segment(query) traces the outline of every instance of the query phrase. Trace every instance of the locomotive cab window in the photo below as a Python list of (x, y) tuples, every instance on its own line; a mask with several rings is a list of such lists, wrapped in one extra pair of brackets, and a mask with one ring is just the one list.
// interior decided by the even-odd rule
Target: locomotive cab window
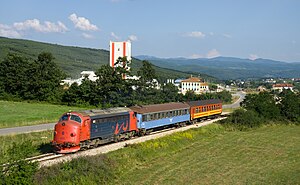
[(70, 120), (77, 121), (75, 122), (81, 123), (81, 121), (82, 121), (80, 117), (76, 115), (71, 115), (70, 118)]
[(64, 115), (58, 120), (61, 121), (67, 121), (68, 119), (68, 115)]

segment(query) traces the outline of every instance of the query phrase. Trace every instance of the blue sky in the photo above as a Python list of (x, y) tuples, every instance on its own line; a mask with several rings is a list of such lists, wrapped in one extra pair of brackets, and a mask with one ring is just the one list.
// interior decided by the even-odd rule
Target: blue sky
[(0, 8), (0, 36), (15, 38), (20, 38), (59, 44), (104, 49), (109, 49), (109, 40), (116, 41), (132, 40), (132, 55), (149, 55), (159, 57), (209, 58), (219, 56), (225, 56), (245, 58), (265, 58), (290, 62), (300, 62), (300, 0), (294, 0), (84, 0), (22, 0), (2, 0)]

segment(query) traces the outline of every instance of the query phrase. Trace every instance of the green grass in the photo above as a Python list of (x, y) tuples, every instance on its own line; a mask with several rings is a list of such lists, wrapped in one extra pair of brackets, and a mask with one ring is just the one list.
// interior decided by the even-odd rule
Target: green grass
[(35, 178), (37, 184), (72, 184), (74, 181), (77, 184), (299, 184), (300, 180), (300, 127), (293, 125), (276, 125), (264, 127), (246, 132), (226, 132), (222, 126), (215, 124), (207, 127), (174, 134), (173, 135), (139, 144), (133, 145), (105, 155), (100, 155), (92, 157), (86, 157), (74, 160), (70, 162), (42, 169), (37, 173)]
[(13, 127), (31, 125), (40, 124), (45, 123), (56, 122), (63, 113), (70, 110), (78, 110), (83, 109), (85, 108), (72, 107), (59, 105), (55, 105), (42, 103), (36, 103), (16, 102), (4, 101), (0, 101), (0, 128)]
[(53, 131), (44, 131), (42, 132), (35, 132), (31, 133), (14, 135), (0, 136), (0, 164), (7, 162), (10, 156), (7, 153), (8, 149), (12, 147), (14, 142), (18, 145), (24, 142), (28, 141), (32, 141), (33, 148), (30, 152), (30, 156), (38, 155), (39, 154), (46, 153), (51, 151), (51, 147), (50, 142), (53, 138)]

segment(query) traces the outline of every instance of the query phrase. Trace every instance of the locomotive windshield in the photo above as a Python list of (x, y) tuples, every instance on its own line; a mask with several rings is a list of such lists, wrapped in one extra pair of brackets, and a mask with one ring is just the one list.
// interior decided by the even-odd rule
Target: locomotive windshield
[(82, 121), (80, 117), (76, 115), (72, 115), (66, 114), (67, 115), (63, 115), (59, 120), (60, 121), (66, 121), (70, 119), (71, 120), (75, 121), (79, 123), (81, 123), (81, 121)]

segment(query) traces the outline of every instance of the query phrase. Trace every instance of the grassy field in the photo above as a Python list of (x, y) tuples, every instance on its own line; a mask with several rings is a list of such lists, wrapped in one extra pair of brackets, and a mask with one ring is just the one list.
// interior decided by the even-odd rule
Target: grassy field
[(174, 134), (166, 137), (127, 147), (123, 149), (104, 155), (82, 158), (66, 163), (42, 169), (37, 173), (35, 178), (37, 184), (145, 184), (299, 184), (300, 180), (300, 127), (292, 125), (276, 125), (263, 127), (258, 129), (245, 132), (236, 131), (232, 132), (225, 131), (222, 126), (215, 124), (207, 127)]
[(10, 156), (8, 156), (7, 152), (9, 148), (13, 147), (13, 143), (15, 143), (18, 145), (24, 142), (28, 141), (32, 141), (32, 147), (30, 151), (29, 150), (30, 156), (32, 156), (44, 153), (51, 151), (51, 147), (50, 142), (53, 138), (53, 131), (44, 131), (42, 132), (36, 132), (24, 134), (12, 135), (4, 136), (0, 136), (0, 164), (6, 163)]
[(63, 113), (70, 110), (76, 110), (83, 109), (85, 108), (71, 107), (67, 106), (57, 105), (38, 103), (15, 102), (5, 101), (0, 101), (0, 128), (11, 127), (31, 125), (38, 124), (54, 122), (56, 122)]

